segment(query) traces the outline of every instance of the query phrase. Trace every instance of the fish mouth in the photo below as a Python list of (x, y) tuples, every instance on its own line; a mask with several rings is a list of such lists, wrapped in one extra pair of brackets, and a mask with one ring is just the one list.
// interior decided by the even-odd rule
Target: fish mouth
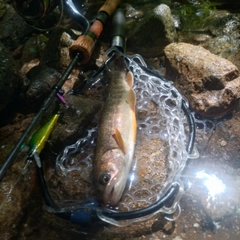
[(110, 192), (109, 199), (110, 197), (110, 204), (112, 202), (111, 199), (112, 201), (113, 197), (115, 187), (113, 186)]
[(110, 183), (105, 190), (103, 201), (103, 202), (105, 205), (106, 206), (113, 206), (111, 207), (117, 206), (123, 195), (123, 194), (125, 187), (122, 186), (125, 186), (121, 184), (120, 185), (121, 181), (114, 181), (116, 182), (112, 182), (110, 186)]
[(120, 196), (116, 195), (115, 186), (113, 186), (110, 191), (106, 194), (106, 196), (103, 200), (104, 205), (107, 206), (117, 206), (117, 205), (119, 201), (119, 197)]
[(121, 188), (119, 192), (119, 189), (115, 186), (113, 186), (106, 196), (104, 203), (107, 206), (113, 206), (111, 207), (117, 206), (122, 196), (122, 194), (123, 192)]
[(115, 200), (118, 200), (114, 197), (114, 193), (115, 187), (114, 185), (108, 195), (106, 203), (107, 204), (111, 205), (109, 206), (113, 206), (117, 205), (117, 201)]

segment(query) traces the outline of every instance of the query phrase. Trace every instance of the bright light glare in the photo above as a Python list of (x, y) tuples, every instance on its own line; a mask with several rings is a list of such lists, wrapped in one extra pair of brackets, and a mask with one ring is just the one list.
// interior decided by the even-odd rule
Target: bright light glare
[(225, 191), (226, 185), (218, 178), (213, 174), (209, 174), (205, 173), (203, 170), (198, 172), (197, 171), (196, 178), (203, 179), (203, 182), (206, 187), (207, 187), (210, 197), (212, 197), (214, 200), (215, 195), (222, 193)]
[(127, 189), (131, 189), (133, 183), (136, 179), (136, 162), (135, 165), (133, 167), (132, 172), (129, 177), (129, 188)]

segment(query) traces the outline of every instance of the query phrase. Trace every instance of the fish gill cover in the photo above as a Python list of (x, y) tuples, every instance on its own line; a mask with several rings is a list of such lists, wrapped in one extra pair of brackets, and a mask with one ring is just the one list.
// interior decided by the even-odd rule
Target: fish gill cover
[[(136, 94), (136, 109), (138, 130), (134, 157), (136, 161), (132, 172), (129, 177), (129, 183), (117, 207), (110, 209), (124, 212), (141, 209), (154, 203), (162, 197), (170, 188), (174, 184), (179, 184), (180, 190), (172, 206), (168, 208), (164, 207), (159, 211), (170, 214), (176, 211), (182, 193), (183, 185), (181, 178), (181, 173), (189, 156), (186, 150), (187, 135), (187, 120), (182, 110), (182, 97), (173, 86), (171, 82), (164, 81), (158, 77), (145, 72), (134, 60), (130, 60), (128, 66), (134, 76), (134, 85), (133, 89)], [(65, 185), (62, 186), (68, 197), (61, 195), (61, 189), (54, 189), (54, 191), (59, 197), (59, 203), (66, 206), (66, 200), (70, 200), (74, 202), (80, 201), (94, 196), (94, 185), (91, 181), (92, 162), (97, 133), (97, 127), (88, 128), (88, 135), (78, 140), (75, 144), (65, 147), (64, 151), (57, 157), (56, 168), (57, 174), (64, 179)]]

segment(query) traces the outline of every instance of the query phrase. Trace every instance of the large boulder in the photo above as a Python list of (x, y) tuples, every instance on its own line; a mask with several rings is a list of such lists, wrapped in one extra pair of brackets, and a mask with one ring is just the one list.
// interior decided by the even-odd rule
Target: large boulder
[(229, 61), (213, 54), (202, 47), (184, 43), (171, 43), (164, 50), (166, 61), (167, 74), (168, 78), (174, 81), (174, 84), (177, 88), (189, 101), (191, 107), (200, 114), (206, 117), (215, 118), (223, 115), (234, 108), (240, 96), (239, 92), (240, 88), (240, 84), (239, 71), (237, 67)]
[(166, 4), (161, 4), (155, 8), (150, 12), (148, 14), (143, 20), (139, 22), (136, 28), (132, 30), (127, 42), (127, 47), (132, 50), (146, 57), (152, 57), (159, 56), (162, 52), (165, 46), (170, 43), (177, 41), (177, 35), (170, 9)]

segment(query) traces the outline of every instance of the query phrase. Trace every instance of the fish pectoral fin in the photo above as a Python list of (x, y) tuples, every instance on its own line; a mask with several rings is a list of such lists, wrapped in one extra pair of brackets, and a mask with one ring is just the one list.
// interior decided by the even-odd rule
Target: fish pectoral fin
[(126, 76), (126, 82), (127, 82), (129, 87), (132, 88), (133, 87), (134, 79), (132, 72), (129, 71)]
[(134, 111), (132, 112), (135, 112), (136, 98), (135, 92), (131, 89), (130, 89), (128, 93), (128, 98), (127, 102), (132, 110)]
[(123, 139), (121, 134), (117, 128), (114, 128), (114, 134), (112, 135), (119, 147), (122, 151), (125, 155), (126, 153), (126, 145)]

